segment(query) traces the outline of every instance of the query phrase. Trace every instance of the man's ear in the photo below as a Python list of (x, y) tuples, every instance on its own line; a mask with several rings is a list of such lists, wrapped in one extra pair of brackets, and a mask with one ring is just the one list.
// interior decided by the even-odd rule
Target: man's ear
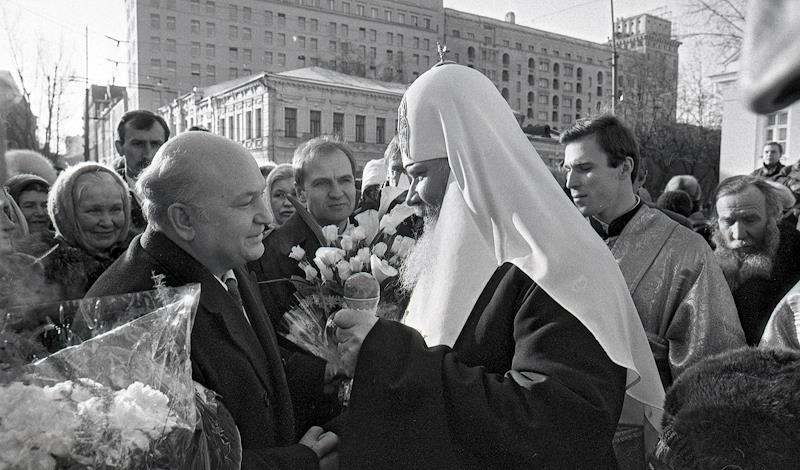
[(123, 142), (119, 140), (116, 140), (114, 143), (116, 151), (117, 151), (120, 156), (124, 156), (123, 153)]
[(301, 186), (295, 183), (295, 192), (298, 199), (301, 203), (305, 205), (307, 202), (305, 189)]
[(194, 225), (196, 221), (192, 208), (182, 203), (174, 203), (168, 207), (166, 217), (170, 225), (176, 234), (182, 239), (186, 241), (190, 241), (194, 239), (196, 234)]
[(620, 175), (620, 179), (624, 179), (631, 180), (631, 176), (634, 168), (634, 162), (633, 157), (627, 156), (623, 162), (621, 166), (622, 170)]

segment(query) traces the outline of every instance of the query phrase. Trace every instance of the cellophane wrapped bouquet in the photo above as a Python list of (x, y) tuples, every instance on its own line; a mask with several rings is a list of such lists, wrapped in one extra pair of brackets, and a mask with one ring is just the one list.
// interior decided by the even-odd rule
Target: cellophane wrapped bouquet
[[(240, 468), (241, 446), (238, 433), (232, 419), (213, 393), (192, 381), (190, 355), (191, 330), (200, 290), (199, 284), (174, 289), (162, 287), (154, 291), (78, 301), (5, 312), (5, 329), (9, 330), (27, 316), (50, 312), (51, 317), (61, 314), (63, 322), (54, 328), (76, 343), (28, 365), (5, 363), (7, 375), (0, 389), (0, 469), (95, 469)], [(63, 316), (84, 323), (89, 333), (85, 342), (75, 334), (67, 334), (71, 322)], [(18, 356), (7, 354), (6, 359)]]
[[(355, 283), (346, 282), (356, 273), (369, 273), (379, 286), (384, 310), (393, 308), (391, 296), (397, 279), (399, 267), (416, 242), (413, 238), (397, 234), (397, 226), (414, 213), (414, 209), (405, 204), (400, 204), (379, 219), (377, 210), (369, 210), (356, 215), (357, 226), (349, 226), (341, 235), (333, 224), (321, 228), (327, 244), (311, 255), (298, 246), (293, 247), (287, 255), (296, 261), (305, 274), (304, 278), (293, 276), (291, 280), (295, 286), (298, 303), (282, 317), (280, 332), (286, 338), (307, 351), (332, 363), (338, 363), (339, 357), (329, 321), (333, 313), (346, 306), (347, 288), (359, 290)], [(364, 296), (363, 290), (354, 295)]]

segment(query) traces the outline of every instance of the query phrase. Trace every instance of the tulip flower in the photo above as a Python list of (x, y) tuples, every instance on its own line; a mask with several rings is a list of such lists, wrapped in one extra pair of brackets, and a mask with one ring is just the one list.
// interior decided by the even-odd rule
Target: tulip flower
[(336, 264), (339, 260), (345, 258), (345, 251), (339, 248), (331, 247), (321, 247), (316, 250), (315, 257), (320, 259), (327, 266), (332, 266)]
[(328, 225), (323, 227), (322, 228), (322, 232), (325, 239), (328, 245), (334, 245), (338, 239), (338, 228), (334, 225)]
[(376, 244), (375, 244), (372, 249), (372, 253), (380, 258), (383, 258), (388, 248), (385, 242), (380, 242)]
[(290, 251), (289, 257), (297, 261), (298, 261), (302, 260), (305, 255), (305, 251), (298, 245), (291, 247), (291, 253)]
[(398, 272), (396, 268), (392, 267), (387, 261), (379, 258), (373, 254), (370, 259), (371, 271), (373, 275), (379, 283), (383, 283), (383, 281), (391, 277), (397, 276)]

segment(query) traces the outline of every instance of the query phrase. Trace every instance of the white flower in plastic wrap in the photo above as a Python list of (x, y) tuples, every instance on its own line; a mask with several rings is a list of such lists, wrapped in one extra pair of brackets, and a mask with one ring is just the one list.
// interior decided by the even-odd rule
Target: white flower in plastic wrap
[(414, 239), (409, 237), (405, 237), (398, 235), (394, 240), (390, 251), (395, 254), (401, 259), (406, 257), (408, 253), (415, 243)]
[(308, 281), (312, 281), (317, 277), (318, 273), (316, 269), (309, 264), (305, 264), (302, 268), (304, 271), (306, 280)]
[(366, 239), (366, 233), (363, 227), (358, 226), (356, 227), (352, 227), (352, 230), (350, 231), (350, 235), (354, 242), (358, 243)]
[(122, 443), (131, 443), (141, 449), (147, 449), (151, 441), (168, 432), (177, 424), (175, 415), (170, 412), (168, 397), (159, 391), (139, 382), (135, 382), (123, 390), (116, 392), (109, 413), (109, 426), (121, 430)]
[(291, 247), (291, 253), (290, 251), (289, 257), (297, 261), (299, 261), (303, 259), (305, 255), (305, 250), (304, 250), (298, 245)]
[(379, 257), (373, 254), (370, 259), (371, 271), (376, 280), (380, 283), (387, 279), (398, 275), (397, 269), (393, 267), (385, 260), (380, 259)]
[(317, 267), (324, 281), (329, 281), (334, 279), (333, 271), (323, 260), (316, 256), (313, 261)]
[(355, 244), (355, 242), (353, 238), (349, 235), (345, 234), (344, 236), (343, 234), (340, 242), (341, 248), (346, 251), (344, 252), (349, 252), (354, 248)]
[(327, 266), (332, 266), (336, 264), (339, 260), (344, 259), (346, 252), (340, 248), (330, 247), (322, 247), (318, 248), (315, 254), (315, 259), (319, 259)]
[(0, 388), (0, 464), (0, 468), (38, 468), (46, 469), (55, 468), (55, 462), (50, 455), (68, 456), (75, 442), (75, 430), (80, 422), (74, 411), (74, 402), (64, 396), (65, 390), (54, 392), (45, 388), (16, 382)]
[(349, 261), (342, 259), (337, 262), (336, 265), (337, 271), (341, 280), (344, 281), (348, 278), (353, 274), (353, 270), (351, 268)]
[(378, 211), (370, 209), (356, 215), (355, 218), (358, 223), (358, 227), (361, 227), (364, 231), (365, 239), (371, 242), (377, 234), (379, 229)]
[[(357, 256), (353, 256), (355, 257), (351, 257), (349, 261), (350, 267), (352, 273), (355, 273), (363, 271), (363, 267), (365, 263), (361, 261), (361, 259)], [(367, 249), (367, 254), (368, 252), (368, 247)]]
[(387, 247), (386, 243), (382, 242), (379, 242), (373, 246), (372, 249), (372, 254), (382, 259), (385, 255), (388, 247)]
[(321, 228), (323, 236), (328, 244), (331, 245), (335, 244), (338, 239), (338, 230), (337, 226), (333, 225), (328, 225)]

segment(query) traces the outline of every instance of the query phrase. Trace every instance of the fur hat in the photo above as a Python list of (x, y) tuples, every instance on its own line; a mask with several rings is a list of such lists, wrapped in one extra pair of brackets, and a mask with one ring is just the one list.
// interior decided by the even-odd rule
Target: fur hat
[(7, 177), (12, 177), (19, 174), (33, 174), (41, 177), (47, 181), (50, 186), (56, 181), (57, 174), (51, 162), (41, 154), (32, 150), (16, 149), (7, 151), (5, 155), (7, 170)]
[(796, 468), (800, 459), (800, 352), (774, 349), (741, 348), (706, 359), (687, 369), (674, 383), (667, 393), (664, 408), (663, 431), (656, 449), (656, 458), (673, 469), (710, 470), (729, 469), (779, 469)]

